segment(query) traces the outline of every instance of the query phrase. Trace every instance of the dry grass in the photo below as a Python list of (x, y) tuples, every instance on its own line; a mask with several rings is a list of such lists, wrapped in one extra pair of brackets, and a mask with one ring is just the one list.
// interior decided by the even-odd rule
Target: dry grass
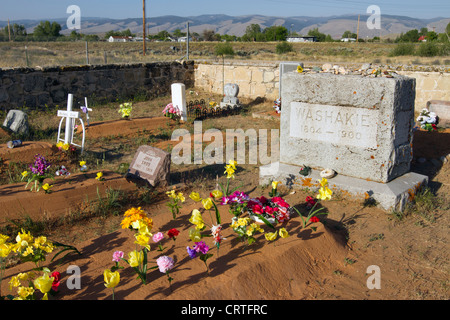
[[(448, 64), (449, 57), (441, 57), (425, 58), (414, 56), (388, 57), (395, 44), (377, 43), (293, 43), (294, 52), (280, 55), (275, 53), (277, 42), (259, 43), (252, 43), (236, 42), (231, 44), (235, 53), (234, 60), (290, 61), (319, 62), (323, 61), (340, 63), (347, 62), (367, 62), (389, 64), (422, 64), (427, 65)], [(82, 65), (87, 63), (85, 42), (2, 42), (0, 46), (0, 68), (31, 66)], [(138, 42), (122, 43), (88, 42), (89, 63), (97, 65), (115, 63), (144, 63), (160, 61), (172, 61), (184, 57), (186, 53), (186, 43), (159, 42), (146, 42), (147, 51), (145, 57), (143, 53), (143, 44)], [(191, 42), (189, 58), (195, 60), (217, 60), (215, 53), (216, 42)]]

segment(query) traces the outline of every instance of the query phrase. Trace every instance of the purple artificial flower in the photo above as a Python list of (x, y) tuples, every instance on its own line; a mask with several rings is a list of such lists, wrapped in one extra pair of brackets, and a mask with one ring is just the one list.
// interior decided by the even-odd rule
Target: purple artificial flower
[(228, 197), (222, 197), (222, 199), (220, 205), (227, 205), (230, 200), (230, 198)]
[(202, 242), (196, 242), (193, 248), (196, 252), (201, 252), (199, 253), (206, 254), (208, 252), (209, 248), (204, 241), (200, 241)]
[(191, 249), (188, 245), (187, 250), (188, 253), (190, 258), (192, 259), (196, 258), (196, 251), (195, 249)]

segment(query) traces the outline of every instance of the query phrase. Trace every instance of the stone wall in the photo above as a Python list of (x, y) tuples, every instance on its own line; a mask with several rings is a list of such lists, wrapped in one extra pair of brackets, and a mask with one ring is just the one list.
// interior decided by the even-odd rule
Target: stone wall
[(279, 96), (279, 63), (273, 62), (265, 62), (225, 61), (225, 63), (219, 62), (204, 62), (196, 63), (195, 70), (195, 83), (196, 87), (210, 92), (222, 94), (224, 83), (236, 83), (239, 87), (239, 97), (247, 97), (249, 98), (264, 97), (269, 100), (276, 100)]
[(22, 68), (0, 69), (0, 109), (6, 111), (13, 109), (20, 109), (24, 107), (32, 109), (42, 108), (46, 105), (52, 107), (64, 104), (67, 99), (67, 94), (72, 93), (78, 100), (87, 97), (92, 101), (104, 102), (127, 98), (136, 95), (145, 95), (149, 98), (170, 93), (171, 84), (177, 82), (183, 83), (188, 87), (193, 87), (195, 82), (193, 61), (181, 64), (177, 62), (164, 62), (141, 64), (69, 66), (50, 67), (40, 68)]
[[(257, 62), (225, 61), (224, 65), (220, 62), (196, 62), (195, 73), (195, 81), (196, 86), (204, 90), (216, 93), (223, 93), (223, 82), (228, 83), (235, 83), (239, 85), (239, 96), (249, 98), (264, 97), (269, 100), (276, 100), (279, 96), (279, 62)], [(416, 97), (415, 110), (418, 112), (426, 107), (426, 102), (432, 100), (443, 100), (450, 101), (450, 74), (447, 69), (443, 70), (434, 71), (432, 67), (419, 69), (422, 71), (413, 70), (407, 66), (393, 67), (388, 66), (387, 68), (394, 70), (399, 74), (407, 76), (416, 79)], [(309, 64), (305, 64), (306, 68), (314, 66)], [(358, 68), (361, 64), (354, 66)]]

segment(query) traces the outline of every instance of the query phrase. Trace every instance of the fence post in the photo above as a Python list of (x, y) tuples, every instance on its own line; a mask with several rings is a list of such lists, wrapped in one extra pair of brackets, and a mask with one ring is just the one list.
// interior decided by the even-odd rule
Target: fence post
[(88, 66), (89, 64), (89, 60), (88, 45), (88, 41), (86, 41), (86, 62)]

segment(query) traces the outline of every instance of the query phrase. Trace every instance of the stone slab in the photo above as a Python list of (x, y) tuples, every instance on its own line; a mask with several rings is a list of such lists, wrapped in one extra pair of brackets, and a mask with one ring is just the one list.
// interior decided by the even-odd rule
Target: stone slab
[(373, 78), (359, 75), (345, 75), (287, 72), (282, 76), (282, 110), (280, 122), (280, 158), (283, 163), (295, 165), (306, 165), (318, 170), (329, 168), (343, 175), (385, 183), (409, 172), (412, 159), (412, 130), (414, 123), (415, 79), (402, 76)]
[[(420, 187), (428, 185), (428, 177), (417, 173), (409, 172), (387, 183), (383, 183), (341, 175), (338, 175), (328, 180), (330, 189), (335, 190), (342, 190), (347, 192), (356, 198), (364, 199), (369, 196), (376, 200), (381, 208), (387, 211), (394, 210), (402, 211), (418, 189)], [(260, 167), (260, 185), (267, 184), (275, 180), (280, 181), (285, 185), (289, 187), (300, 189), (313, 186), (320, 178), (320, 171), (316, 170), (312, 170), (309, 176), (305, 177), (299, 174), (301, 166), (290, 165), (278, 162)]]
[(155, 147), (147, 146), (140, 146), (137, 151), (129, 167), (128, 175), (140, 178), (148, 181), (154, 187), (160, 184), (165, 185), (169, 185), (170, 172), (171, 154)]

